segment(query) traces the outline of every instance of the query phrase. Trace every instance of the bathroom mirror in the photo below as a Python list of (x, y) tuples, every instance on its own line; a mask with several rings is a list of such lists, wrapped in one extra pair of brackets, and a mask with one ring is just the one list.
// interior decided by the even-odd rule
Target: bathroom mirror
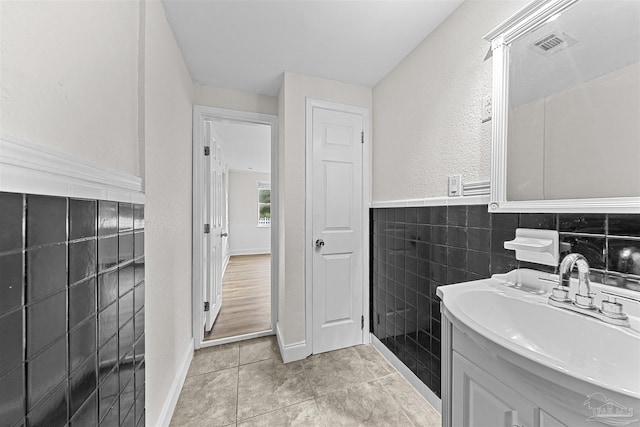
[(611, 212), (640, 213), (640, 2), (633, 0), (541, 0), (533, 2), (484, 37), (492, 43), (493, 63), (493, 138), (490, 212)]

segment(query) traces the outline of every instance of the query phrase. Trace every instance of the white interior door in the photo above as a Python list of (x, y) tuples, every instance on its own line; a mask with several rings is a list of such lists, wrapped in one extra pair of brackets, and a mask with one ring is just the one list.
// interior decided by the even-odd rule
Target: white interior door
[(209, 155), (206, 155), (205, 164), (205, 173), (206, 201), (204, 205), (205, 222), (205, 240), (204, 263), (206, 272), (203, 290), (205, 305), (204, 327), (206, 331), (210, 331), (221, 308), (222, 302), (222, 259), (223, 255), (222, 238), (227, 236), (223, 229), (223, 201), (226, 197), (226, 191), (223, 180), (223, 170), (221, 150), (213, 136), (212, 125), (211, 121), (204, 121), (205, 147), (209, 147)]
[(312, 342), (314, 354), (329, 351), (362, 343), (363, 287), (362, 208), (362, 187), (363, 149), (361, 141), (364, 121), (361, 114), (314, 107), (312, 114), (312, 223), (314, 248), (312, 266), (313, 312), (313, 333)]

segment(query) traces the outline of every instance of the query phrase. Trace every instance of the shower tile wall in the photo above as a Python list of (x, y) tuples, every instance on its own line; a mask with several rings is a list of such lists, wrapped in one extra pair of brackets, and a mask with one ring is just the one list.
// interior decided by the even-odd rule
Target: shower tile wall
[(145, 369), (144, 351), (144, 206), (135, 204), (0, 192), (0, 426), (121, 426), (144, 426)]
[(489, 214), (486, 205), (471, 205), (467, 206), (371, 209), (371, 218), (371, 331), (437, 395), (440, 396), (440, 309), (436, 291), (438, 286), (485, 278), (495, 273), (503, 273), (519, 267), (540, 269), (557, 273), (557, 268), (516, 261), (514, 252), (503, 249), (503, 241), (514, 239), (516, 227), (559, 230), (561, 241), (571, 244), (571, 252), (579, 252), (586, 256), (592, 269), (592, 280), (640, 291), (640, 215), (570, 214)]

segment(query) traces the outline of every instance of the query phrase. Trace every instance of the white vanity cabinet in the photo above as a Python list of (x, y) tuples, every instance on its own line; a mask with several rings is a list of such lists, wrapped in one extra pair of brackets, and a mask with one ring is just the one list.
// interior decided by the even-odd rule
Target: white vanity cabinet
[(519, 393), (515, 389), (508, 386), (456, 352), (453, 352), (452, 389), (453, 405), (452, 412), (452, 426), (470, 427), (506, 426), (531, 427), (561, 427), (565, 426)]

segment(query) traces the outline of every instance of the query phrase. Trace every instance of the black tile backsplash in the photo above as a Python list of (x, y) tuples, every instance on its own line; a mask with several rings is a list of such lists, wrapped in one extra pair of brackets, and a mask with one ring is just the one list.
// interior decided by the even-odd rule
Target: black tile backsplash
[(144, 207), (138, 204), (0, 192), (0, 334), (0, 426), (77, 426), (110, 425), (133, 425), (144, 418)]
[(557, 273), (557, 268), (516, 261), (514, 251), (504, 250), (503, 242), (514, 238), (516, 228), (540, 228), (560, 231), (560, 242), (569, 243), (571, 251), (583, 253), (591, 265), (593, 281), (640, 290), (640, 215), (588, 214), (490, 214), (486, 205), (441, 207), (381, 208), (371, 210), (371, 266), (371, 331), (437, 395), (440, 396), (440, 305), (435, 293), (438, 286), (485, 278), (496, 273), (504, 273), (517, 268), (535, 268)]

